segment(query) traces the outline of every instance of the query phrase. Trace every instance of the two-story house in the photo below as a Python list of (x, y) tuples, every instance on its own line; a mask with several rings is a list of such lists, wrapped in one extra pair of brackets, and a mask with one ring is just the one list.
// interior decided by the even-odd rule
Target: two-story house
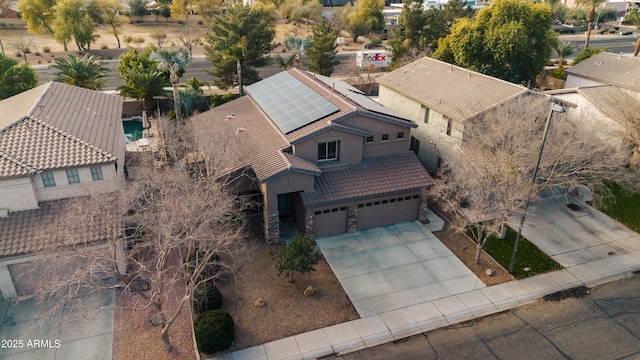
[(424, 57), (376, 79), (379, 84), (379, 102), (386, 107), (394, 110), (415, 121), (418, 127), (411, 132), (411, 150), (415, 152), (422, 163), (429, 172), (436, 172), (443, 162), (454, 164), (458, 159), (462, 145), (465, 123), (491, 109), (530, 92), (526, 87), (515, 84), (427, 57)]
[(298, 231), (308, 233), (316, 237), (347, 232), (418, 219), (426, 221), (427, 189), (433, 181), (410, 149), (411, 129), (416, 127), (415, 123), (396, 112), (381, 106), (356, 89), (341, 81), (293, 69), (278, 74), (246, 87), (247, 95), (192, 118), (195, 134), (206, 162), (209, 174), (217, 178), (235, 182), (240, 193), (258, 192), (262, 202), (265, 238), (269, 242), (279, 241), (281, 227), (293, 225)]
[(573, 66), (566, 69), (567, 77), (565, 88), (579, 88), (603, 85), (613, 85), (623, 90), (640, 101), (640, 59), (633, 57), (620, 55), (607, 52), (601, 52)]
[(118, 190), (124, 181), (124, 163), (125, 141), (122, 123), (122, 107), (123, 101), (121, 97), (54, 82), (50, 82), (7, 99), (0, 101), (0, 291), (6, 299), (17, 295), (13, 277), (29, 270), (30, 255), (43, 249), (46, 238), (34, 235), (45, 228), (55, 217), (55, 212), (60, 209), (56, 200)]

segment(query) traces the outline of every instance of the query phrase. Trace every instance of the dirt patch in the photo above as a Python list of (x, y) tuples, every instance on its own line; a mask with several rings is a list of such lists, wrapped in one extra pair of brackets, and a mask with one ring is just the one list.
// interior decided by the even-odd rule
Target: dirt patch
[[(453, 215), (442, 211), (436, 208), (439, 216), (445, 218), (445, 227), (442, 231), (434, 232), (434, 235), (458, 257), (485, 285), (490, 286), (514, 280), (514, 277), (487, 253), (483, 251), (481, 255), (479, 264), (475, 262), (476, 252), (476, 244), (452, 224), (451, 220)], [(488, 270), (491, 270), (492, 275), (488, 275)]]
[[(322, 259), (316, 267), (316, 271), (306, 274), (295, 274), (295, 280), (292, 284), (284, 274), (280, 276), (274, 266), (274, 261), (268, 256), (268, 249), (281, 245), (267, 245), (261, 237), (259, 228), (254, 227), (253, 236), (254, 250), (241, 267), (242, 275), (233, 283), (220, 284), (224, 297), (224, 308), (232, 314), (236, 327), (236, 339), (230, 351), (238, 350), (321, 328), (357, 319), (359, 318), (358, 314), (326, 261)], [(304, 290), (310, 285), (319, 290), (314, 296), (303, 296)], [(262, 307), (253, 306), (257, 299), (263, 299), (266, 304)]]

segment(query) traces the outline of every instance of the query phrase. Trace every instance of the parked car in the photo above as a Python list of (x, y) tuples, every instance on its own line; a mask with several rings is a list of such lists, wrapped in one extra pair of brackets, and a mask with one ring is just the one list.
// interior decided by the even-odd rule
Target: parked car
[(621, 36), (629, 35), (633, 34), (633, 31), (623, 31), (621, 32), (620, 33)]

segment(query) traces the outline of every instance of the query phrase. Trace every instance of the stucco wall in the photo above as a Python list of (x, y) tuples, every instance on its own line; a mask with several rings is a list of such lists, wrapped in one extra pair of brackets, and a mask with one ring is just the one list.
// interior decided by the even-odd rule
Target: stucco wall
[[(401, 153), (409, 150), (410, 142), (410, 128), (382, 121), (361, 116), (355, 116), (344, 121), (344, 124), (355, 126), (369, 130), (374, 135), (374, 141), (371, 143), (367, 143), (363, 140), (364, 145), (362, 157), (366, 158)], [(389, 134), (389, 141), (384, 141), (381, 140), (383, 134)], [(404, 137), (400, 139), (397, 138), (398, 131), (404, 133)]]
[(34, 184), (36, 196), (38, 201), (47, 201), (68, 198), (117, 190), (121, 187), (123, 179), (123, 170), (120, 166), (117, 172), (114, 163), (101, 165), (103, 173), (103, 180), (97, 181), (93, 181), (89, 167), (78, 168), (78, 172), (80, 179), (80, 183), (69, 185), (65, 169), (61, 170), (53, 171), (56, 187), (44, 188), (41, 174), (37, 174), (34, 179)]
[(282, 194), (301, 191), (312, 192), (314, 189), (314, 176), (305, 174), (291, 172), (283, 175), (271, 180), (261, 186), (266, 210), (269, 214), (278, 212), (278, 194)]
[(293, 146), (293, 151), (294, 155), (313, 161), (317, 162), (318, 152), (318, 143), (333, 141), (340, 141), (338, 160), (340, 162), (351, 164), (359, 164), (362, 159), (362, 149), (364, 140), (362, 136), (352, 134), (332, 129), (322, 133), (317, 136), (304, 141)]
[(582, 87), (591, 86), (604, 85), (604, 83), (588, 79), (583, 78), (568, 74), (567, 77), (565, 88), (569, 89), (570, 88)]
[(411, 130), (411, 135), (420, 141), (418, 157), (423, 165), (429, 172), (433, 172), (437, 170), (439, 161), (441, 159), (449, 163), (455, 163), (457, 160), (463, 132), (463, 124), (458, 121), (452, 120), (451, 129), (451, 133), (447, 135), (448, 121), (442, 114), (430, 109), (427, 123), (425, 123), (425, 114), (427, 107), (420, 104), (402, 95), (392, 91), (381, 85), (379, 100), (381, 104), (397, 111), (413, 120), (419, 127)]
[(32, 181), (32, 177), (24, 177), (20, 178), (0, 180), (0, 208), (8, 208), (10, 212), (28, 210), (37, 208), (38, 202), (36, 198)]

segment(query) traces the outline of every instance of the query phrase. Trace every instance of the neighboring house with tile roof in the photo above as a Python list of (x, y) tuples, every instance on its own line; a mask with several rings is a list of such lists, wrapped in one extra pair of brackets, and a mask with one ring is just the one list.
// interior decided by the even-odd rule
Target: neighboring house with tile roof
[(576, 105), (575, 109), (569, 110), (576, 113), (581, 125), (586, 127), (591, 133), (611, 144), (618, 144), (624, 147), (623, 140), (627, 135), (625, 124), (631, 119), (637, 119), (640, 115), (640, 101), (628, 92), (615, 85), (596, 85), (547, 91), (546, 93), (554, 97)]
[(531, 92), (525, 87), (475, 72), (428, 57), (424, 57), (376, 79), (380, 87), (379, 94), (379, 102), (386, 107), (395, 110), (416, 122), (417, 126), (411, 133), (411, 148), (428, 171), (434, 172), (445, 162), (452, 164), (457, 161), (462, 143), (465, 122), (478, 116), (495, 107)]
[(124, 160), (124, 138), (122, 126), (122, 98), (115, 96), (54, 82), (50, 82), (7, 99), (0, 101), (0, 184), (0, 209), (2, 213), (35, 209), (39, 202), (86, 195), (90, 193), (116, 190), (123, 180)]
[(246, 96), (220, 106), (192, 118), (194, 132), (207, 164), (208, 174), (222, 180), (234, 183), (240, 194), (256, 194), (262, 203), (265, 237), (268, 242), (279, 242), (281, 230), (294, 229), (317, 237), (360, 230), (372, 227), (417, 219), (426, 220), (427, 189), (434, 182), (410, 150), (410, 131), (417, 125), (395, 111), (383, 107), (367, 97), (360, 91), (341, 81), (293, 69), (278, 74), (246, 87)]
[(54, 82), (50, 82), (4, 100), (0, 102), (0, 290), (5, 298), (17, 295), (8, 266), (16, 266), (29, 261), (31, 254), (43, 249), (42, 237), (35, 236), (36, 229), (42, 228), (54, 218), (58, 200), (118, 190), (124, 182), (124, 164), (125, 142), (122, 120), (122, 97)]
[(580, 88), (601, 85), (614, 85), (629, 92), (634, 96), (640, 99), (640, 59), (633, 57), (620, 55), (607, 52), (602, 52), (571, 67), (566, 68), (567, 77), (565, 88)]

